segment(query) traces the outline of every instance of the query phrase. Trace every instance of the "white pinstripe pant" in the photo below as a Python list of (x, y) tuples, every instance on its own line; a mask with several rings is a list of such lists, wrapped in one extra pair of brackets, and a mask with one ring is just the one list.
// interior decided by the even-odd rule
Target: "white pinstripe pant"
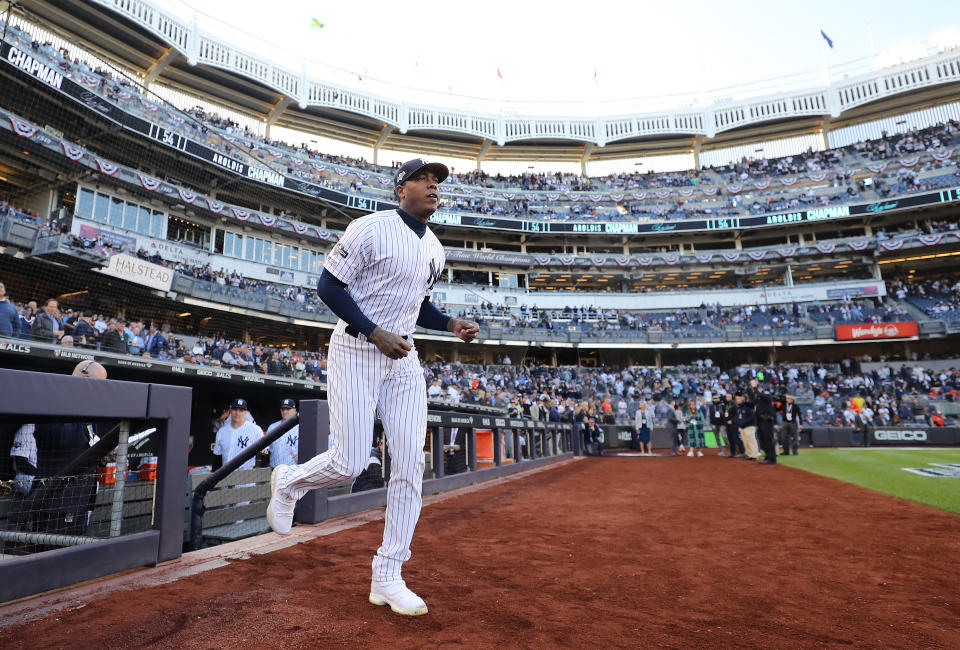
[(426, 385), (415, 347), (401, 360), (390, 359), (362, 337), (355, 338), (342, 332), (342, 322), (330, 339), (327, 388), (332, 442), (332, 448), (295, 467), (283, 488), (299, 499), (309, 490), (335, 485), (352, 479), (361, 473), (368, 464), (373, 437), (374, 413), (379, 413), (391, 458), (391, 474), (388, 486), (383, 541), (373, 561), (374, 578), (382, 582), (400, 579), (401, 564), (410, 558), (410, 546), (422, 505), (421, 487), (425, 465), (424, 452), (426, 425)]

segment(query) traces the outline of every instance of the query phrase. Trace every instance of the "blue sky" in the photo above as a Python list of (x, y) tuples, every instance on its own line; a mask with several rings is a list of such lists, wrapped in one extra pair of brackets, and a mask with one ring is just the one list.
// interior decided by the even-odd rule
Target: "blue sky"
[[(722, 3), (697, 0), (670, 2), (525, 2), (497, 0), (404, 5), (393, 2), (324, 3), (289, 0), (274, 3), (283, 11), (271, 11), (271, 5), (247, 0), (205, 0), (198, 19), (202, 27), (243, 44), (259, 55), (299, 68), (306, 59), (324, 62), (306, 64), (310, 73), (353, 85), (431, 103), (449, 103), (442, 96), (458, 95), (454, 105), (512, 102), (517, 111), (594, 113), (598, 103), (615, 112), (620, 106), (636, 106), (639, 97), (651, 108), (734, 93), (709, 93), (715, 89), (767, 80), (746, 93), (760, 94), (789, 85), (811, 85), (822, 79), (823, 57), (818, 31), (820, 25), (836, 45), (826, 56), (831, 68), (859, 59), (855, 72), (870, 64), (868, 25), (877, 51), (921, 53), (928, 39), (957, 42), (960, 37), (960, 16), (955, 3), (939, 0), (904, 1), (816, 0), (804, 2), (732, 1)], [(159, 3), (184, 16), (194, 9), (181, 0)], [(326, 23), (322, 30), (308, 29), (311, 17)]]

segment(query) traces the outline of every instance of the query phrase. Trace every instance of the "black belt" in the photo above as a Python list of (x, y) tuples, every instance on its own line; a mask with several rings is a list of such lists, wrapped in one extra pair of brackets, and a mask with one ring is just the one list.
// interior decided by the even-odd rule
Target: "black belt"
[[(360, 333), (358, 329), (352, 326), (347, 326), (344, 330), (345, 333), (355, 338), (359, 338)], [(411, 335), (403, 335), (400, 337), (408, 341), (411, 339)]]

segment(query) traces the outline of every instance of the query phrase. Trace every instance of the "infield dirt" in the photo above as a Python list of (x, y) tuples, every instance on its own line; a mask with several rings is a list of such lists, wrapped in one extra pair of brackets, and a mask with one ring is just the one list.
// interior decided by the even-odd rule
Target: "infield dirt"
[(367, 603), (370, 556), (380, 540), (382, 522), (371, 523), (164, 585), (117, 593), (19, 625), (0, 628), (2, 647), (311, 648), (340, 647), (402, 648), (436, 646), (483, 647), (810, 647), (837, 646), (960, 648), (960, 534), (960, 517), (802, 471), (710, 456), (703, 458), (599, 458), (582, 460), (425, 507), (405, 574), (408, 584), (428, 601), (428, 616), (408, 619)]

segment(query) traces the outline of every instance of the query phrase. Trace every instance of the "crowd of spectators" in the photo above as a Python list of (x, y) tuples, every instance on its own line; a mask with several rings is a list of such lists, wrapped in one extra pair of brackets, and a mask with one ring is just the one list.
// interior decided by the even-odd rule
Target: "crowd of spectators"
[[(657, 221), (772, 213), (863, 200), (868, 192), (883, 197), (942, 188), (955, 182), (955, 173), (925, 179), (922, 173), (951, 163), (942, 153), (957, 145), (957, 123), (952, 122), (859, 143), (844, 148), (773, 158), (745, 159), (722, 167), (666, 173), (623, 173), (597, 177), (559, 173), (534, 173), (515, 175), (491, 175), (480, 171), (454, 172), (445, 187), (445, 207), (483, 214), (550, 220)], [(107, 99), (229, 155), (248, 162), (253, 158), (272, 169), (335, 189), (388, 200), (393, 167), (374, 165), (363, 159), (331, 155), (262, 136), (198, 105), (182, 112), (140, 90), (135, 83), (100, 64), (92, 66), (66, 49), (34, 41), (29, 34), (11, 26), (9, 37)], [(920, 165), (880, 174), (870, 179), (862, 163), (907, 155), (927, 156)], [(789, 177), (794, 180), (771, 187), (758, 183)], [(710, 194), (689, 194), (694, 190), (710, 186)], [(680, 196), (659, 193), (671, 189), (685, 190)], [(744, 184), (744, 193), (729, 188)]]
[(755, 379), (772, 395), (792, 394), (802, 407), (803, 422), (808, 425), (861, 425), (924, 424), (931, 426), (947, 420), (936, 403), (960, 401), (960, 370), (928, 371), (918, 365), (905, 365), (898, 369), (888, 365), (875, 370), (858, 372), (854, 365), (794, 364), (769, 367), (743, 366), (721, 370), (708, 357), (688, 366), (664, 367), (598, 368), (512, 364), (508, 358), (496, 365), (484, 366), (432, 362), (424, 365), (430, 398), (507, 408), (508, 414), (553, 421), (573, 421), (581, 412), (610, 425), (631, 423), (639, 404), (651, 405), (660, 422), (664, 421), (668, 402), (672, 400), (686, 409), (691, 402), (697, 409), (705, 409), (715, 395), (733, 394)]
[(952, 274), (923, 278), (901, 278), (892, 280), (890, 289), (899, 299), (909, 301), (932, 317), (952, 321), (960, 321), (960, 276)]
[(326, 355), (320, 351), (304, 351), (260, 345), (250, 341), (239, 341), (220, 335), (190, 337), (172, 332), (169, 324), (143, 321), (127, 316), (112, 316), (88, 310), (61, 309), (58, 300), (14, 302), (7, 297), (5, 286), (0, 282), (0, 336), (25, 339), (71, 347), (123, 354), (216, 368), (233, 369), (275, 376), (323, 382), (326, 372)]
[[(769, 367), (743, 366), (721, 370), (707, 357), (690, 366), (613, 368), (561, 367), (515, 364), (507, 357), (495, 365), (479, 366), (433, 362), (424, 365), (430, 398), (448, 401), (484, 404), (533, 417), (556, 418), (571, 417), (579, 410), (609, 422), (629, 422), (640, 402), (657, 403), (670, 399), (704, 408), (713, 395), (734, 392), (746, 381), (756, 379), (774, 394), (791, 393), (804, 408), (804, 422), (811, 424), (841, 424), (850, 419), (851, 403), (864, 422), (890, 425), (909, 421), (909, 416), (932, 419), (939, 411), (931, 401), (960, 401), (960, 373), (957, 369), (926, 371), (921, 364), (908, 364), (897, 370), (888, 365), (869, 372), (857, 372), (855, 364), (847, 363), (836, 367), (824, 364), (794, 364)], [(280, 349), (216, 335), (193, 338), (174, 334), (167, 325), (59, 307), (58, 301), (14, 303), (6, 295), (5, 287), (0, 282), (0, 336), (27, 338), (66, 346), (130, 354), (174, 362), (316, 381), (325, 380), (326, 358), (324, 352)], [(761, 310), (706, 308), (673, 312), (664, 318), (691, 318), (702, 312), (743, 319)], [(614, 312), (587, 308), (567, 311), (569, 318), (614, 319)], [(788, 318), (797, 316), (797, 306), (766, 316)]]

